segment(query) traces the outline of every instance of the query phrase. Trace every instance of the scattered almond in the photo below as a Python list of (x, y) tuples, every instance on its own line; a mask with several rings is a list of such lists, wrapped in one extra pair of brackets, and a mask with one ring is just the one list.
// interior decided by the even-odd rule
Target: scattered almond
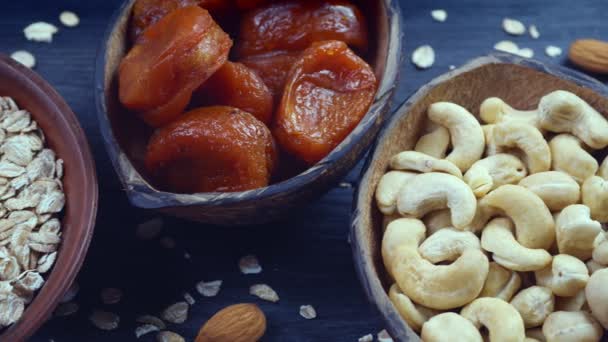
[(185, 342), (184, 338), (178, 334), (170, 331), (163, 331), (157, 334), (157, 341), (160, 342)]
[(523, 24), (523, 23), (517, 20), (510, 18), (504, 18), (502, 22), (502, 26), (505, 32), (512, 35), (522, 35), (526, 32), (526, 28)]
[(113, 313), (99, 310), (95, 310), (89, 318), (92, 323), (98, 328), (102, 330), (113, 330), (117, 328), (119, 324), (120, 320), (119, 316)]
[(583, 39), (575, 41), (570, 47), (569, 54), (569, 59), (576, 65), (586, 70), (597, 73), (608, 73), (608, 42), (591, 39)]
[(279, 301), (279, 297), (277, 293), (269, 286), (265, 284), (255, 284), (250, 287), (250, 294), (258, 297), (261, 299), (272, 302), (277, 302)]
[(202, 296), (207, 297), (212, 297), (216, 296), (219, 292), (221, 288), (222, 282), (221, 280), (216, 280), (214, 281), (206, 282), (202, 281), (198, 283), (197, 282), (196, 288), (197, 290)]
[(243, 342), (257, 341), (264, 335), (266, 328), (266, 319), (264, 313), (254, 304), (235, 304), (227, 307), (219, 311), (206, 322), (200, 330), (194, 342), (213, 342), (220, 341)]
[(136, 338), (140, 338), (142, 336), (152, 332), (159, 331), (159, 329), (157, 326), (150, 324), (145, 324), (136, 328), (135, 331)]
[(186, 292), (183, 296), (185, 301), (191, 306), (195, 304), (196, 302), (195, 300), (190, 293)]
[(528, 30), (530, 35), (533, 39), (538, 39), (540, 36), (540, 34), (536, 26), (534, 25), (530, 25)]
[(431, 15), (434, 20), (440, 22), (445, 22), (447, 18), (447, 13), (445, 10), (441, 9), (438, 9), (431, 11)]
[(143, 316), (139, 316), (136, 318), (136, 322), (144, 324), (150, 324), (156, 326), (159, 330), (163, 330), (167, 328), (164, 322), (159, 318), (155, 316), (149, 315), (141, 315)]
[(39, 42), (45, 42), (49, 43), (52, 42), (53, 35), (58, 32), (58, 28), (51, 24), (44, 22), (36, 22), (27, 26), (23, 31), (25, 36), (27, 40)]
[(160, 218), (155, 218), (144, 222), (138, 225), (136, 231), (136, 235), (139, 239), (146, 240), (150, 240), (156, 238), (160, 235), (163, 225), (163, 220)]
[(102, 303), (107, 305), (119, 303), (122, 298), (123, 293), (120, 289), (114, 288), (104, 288), (101, 292), (101, 297)]
[(31, 69), (32, 68), (36, 65), (36, 60), (34, 56), (29, 52), (24, 50), (20, 50), (12, 53), (11, 56), (12, 59)]
[(559, 47), (551, 45), (550, 45), (545, 48), (545, 52), (547, 56), (552, 57), (556, 57), (561, 55), (562, 53), (562, 49)]
[(55, 310), (54, 313), (55, 316), (62, 317), (71, 315), (75, 313), (79, 310), (79, 306), (77, 303), (73, 302), (68, 302), (64, 303), (60, 303)]
[(254, 255), (247, 255), (239, 259), (239, 265), (240, 271), (244, 274), (258, 274), (262, 272), (262, 268), (256, 256)]
[(79, 17), (73, 12), (69, 11), (64, 11), (59, 15), (60, 22), (64, 25), (68, 27), (74, 27), (79, 25), (80, 21)]
[(414, 50), (411, 58), (412, 62), (416, 66), (421, 69), (425, 69), (429, 68), (434, 64), (435, 58), (435, 54), (433, 48), (429, 45), (422, 45)]
[(162, 319), (168, 322), (178, 324), (184, 323), (187, 319), (189, 306), (186, 302), (178, 302), (171, 305), (164, 310), (161, 315)]
[(312, 305), (301, 305), (300, 308), (299, 312), (302, 317), (306, 319), (313, 319), (317, 317), (316, 311)]
[(378, 342), (393, 342), (393, 340), (392, 338), (385, 329), (384, 329), (377, 334), (377, 338)]
[(368, 334), (364, 336), (363, 336), (358, 339), (358, 342), (372, 342), (373, 340), (373, 336), (372, 334)]

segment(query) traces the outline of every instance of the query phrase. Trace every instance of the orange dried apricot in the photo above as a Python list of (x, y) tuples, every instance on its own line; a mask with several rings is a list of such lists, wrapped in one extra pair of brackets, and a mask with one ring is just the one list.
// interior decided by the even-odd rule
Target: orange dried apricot
[(234, 63), (228, 61), (217, 71), (197, 90), (193, 96), (195, 102), (204, 105), (224, 105), (238, 108), (251, 114), (264, 123), (269, 125), (273, 112), (273, 99), (272, 94), (261, 78), (256, 73), (240, 63)]
[(368, 64), (354, 53), (344, 42), (336, 41), (315, 42), (310, 48), (306, 49), (290, 71), (280, 105), (275, 115), (273, 130), (275, 137), (282, 148), (310, 165), (319, 161), (335, 148), (355, 127), (366, 113), (372, 102), (376, 89), (376, 79), (373, 71)]
[(137, 42), (121, 62), (119, 69), (119, 97), (122, 104), (127, 108), (138, 112), (142, 119), (150, 125), (158, 127), (172, 121), (186, 108), (193, 91), (225, 63), (232, 44), (231, 39), (215, 22), (206, 10), (196, 6), (190, 6), (176, 9), (145, 30)]
[(357, 7), (348, 1), (340, 0), (323, 0), (301, 1), (292, 0), (272, 4), (258, 8), (245, 14), (242, 20), (237, 49), (240, 58), (272, 51), (300, 51), (309, 47), (312, 42), (325, 40), (340, 40), (362, 51), (366, 50), (368, 42), (368, 34), (364, 17)]
[(199, 108), (186, 113), (177, 120), (155, 132), (148, 144), (145, 159), (146, 168), (155, 180), (163, 187), (171, 191), (183, 193), (208, 192), (228, 192), (243, 191), (266, 186), (277, 163), (277, 154), (275, 144), (269, 129), (265, 125), (250, 114), (233, 107), (219, 106)]
[(300, 55), (300, 52), (284, 52), (280, 51), (265, 54), (247, 57), (239, 61), (257, 73), (272, 92), (274, 97), (279, 101), (282, 94), (287, 75), (290, 69), (293, 65)]

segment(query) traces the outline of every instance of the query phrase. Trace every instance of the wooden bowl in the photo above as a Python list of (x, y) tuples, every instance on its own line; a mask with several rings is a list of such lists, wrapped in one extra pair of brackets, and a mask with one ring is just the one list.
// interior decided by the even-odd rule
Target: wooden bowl
[(599, 82), (575, 71), (558, 66), (545, 65), (535, 61), (504, 54), (497, 54), (476, 59), (462, 67), (437, 78), (421, 88), (402, 105), (381, 132), (363, 168), (361, 180), (354, 198), (351, 231), (351, 237), (354, 260), (360, 280), (369, 299), (378, 309), (386, 322), (388, 331), (396, 341), (419, 341), (419, 337), (411, 330), (400, 316), (388, 298), (387, 292), (390, 285), (381, 257), (382, 223), (382, 215), (376, 207), (374, 194), (378, 181), (386, 171), (390, 157), (403, 150), (411, 150), (420, 136), (429, 105), (438, 101), (449, 101), (462, 105), (477, 116), (481, 102), (489, 97), (495, 96), (503, 99), (517, 109), (532, 109), (536, 107), (541, 97), (552, 91), (559, 89), (571, 91), (585, 100), (604, 115), (608, 117), (608, 88)]
[(62, 220), (62, 241), (59, 247), (55, 265), (47, 275), (45, 284), (26, 308), (22, 318), (15, 324), (0, 333), (0, 341), (23, 341), (33, 334), (50, 316), (56, 306), (75, 278), (84, 260), (93, 232), (97, 210), (98, 196), (97, 180), (94, 163), (85, 135), (75, 115), (57, 92), (37, 74), (15, 62), (7, 56), (0, 55), (0, 96), (11, 96), (20, 108), (28, 110), (44, 132), (48, 146), (54, 150), (59, 158), (64, 159), (64, 175), (63, 180), (66, 203)]
[(151, 132), (134, 114), (127, 111), (119, 104), (117, 93), (117, 68), (128, 47), (126, 32), (134, 0), (128, 0), (118, 11), (113, 18), (98, 55), (96, 70), (96, 99), (100, 126), (106, 148), (131, 203), (139, 208), (156, 209), (169, 214), (201, 222), (225, 225), (240, 225), (266, 222), (286, 216), (292, 209), (305, 204), (324, 193), (350, 170), (363, 155), (374, 138), (386, 117), (398, 74), (401, 55), (401, 21), (397, 0), (361, 1), (361, 5), (370, 23), (370, 42), (374, 42), (369, 58), (380, 82), (374, 103), (354, 131), (324, 159), (306, 171), (288, 180), (259, 189), (233, 193), (213, 193), (179, 194), (159, 190), (150, 182), (143, 166), (143, 157), (146, 145)]

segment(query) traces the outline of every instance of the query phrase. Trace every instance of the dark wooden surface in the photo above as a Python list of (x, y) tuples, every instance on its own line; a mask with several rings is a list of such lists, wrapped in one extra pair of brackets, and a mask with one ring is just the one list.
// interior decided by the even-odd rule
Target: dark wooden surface
[[(135, 340), (135, 316), (144, 313), (157, 313), (167, 305), (179, 300), (185, 291), (191, 292), (198, 301), (191, 309), (187, 323), (169, 327), (192, 341), (200, 326), (215, 312), (226, 305), (241, 302), (257, 302), (268, 316), (268, 329), (263, 341), (355, 341), (362, 335), (379, 332), (383, 327), (382, 320), (366, 302), (354, 272), (347, 236), (353, 189), (338, 187), (288, 220), (270, 225), (235, 229), (204, 226), (167, 218), (163, 235), (175, 238), (178, 246), (171, 250), (162, 249), (158, 241), (144, 242), (135, 239), (134, 230), (137, 223), (156, 215), (134, 209), (128, 204), (105, 153), (97, 127), (93, 95), (93, 76), (94, 60), (102, 33), (112, 12), (119, 6), (120, 0), (21, 0), (3, 2), (0, 14), (0, 51), (6, 53), (19, 49), (30, 50), (38, 59), (36, 70), (59, 91), (77, 114), (87, 134), (96, 158), (100, 187), (100, 207), (97, 228), (87, 259), (79, 278), (81, 290), (77, 298), (82, 310), (75, 316), (52, 319), (33, 337), (31, 341), (120, 341)], [(539, 60), (565, 64), (565, 55), (555, 59), (544, 56), (544, 46), (554, 44), (566, 50), (572, 40), (583, 37), (608, 39), (607, 2), (603, 0), (570, 1), (566, 0), (545, 1), (541, 0), (495, 1), (468, 0), (438, 1), (402, 1), (405, 27), (405, 54), (401, 82), (395, 103), (401, 102), (416, 89), (434, 77), (448, 70), (449, 65), (457, 66), (474, 57), (490, 52), (494, 42), (509, 38), (523, 46), (533, 48)], [(21, 30), (31, 22), (42, 20), (58, 24), (58, 14), (66, 8), (80, 14), (81, 24), (78, 28), (61, 28), (52, 44), (26, 42)], [(542, 38), (533, 41), (529, 36), (510, 38), (501, 30), (501, 18), (510, 16), (538, 26)], [(95, 307), (115, 312), (121, 316), (120, 329), (110, 332), (98, 331), (86, 319)], [(418, 71), (408, 62), (411, 51), (420, 44), (432, 44), (438, 57), (431, 70)], [(282, 298), (277, 305), (261, 301), (248, 294), (248, 286), (260, 282), (270, 284)], [(258, 255), (265, 270), (259, 275), (240, 275), (237, 265), (238, 257), (251, 253)], [(219, 295), (213, 298), (203, 298), (193, 289), (197, 281), (222, 279), (224, 284)], [(103, 287), (119, 287), (125, 292), (124, 300), (118, 305), (102, 306), (98, 294)], [(317, 309), (318, 319), (307, 321), (299, 316), (298, 309), (301, 304), (312, 304)], [(448, 10), (448, 20), (444, 23), (434, 22), (428, 13), (434, 7)], [(360, 170), (354, 169), (345, 181), (356, 182)], [(153, 334), (140, 339), (153, 342)], [(192, 256), (189, 261), (183, 257), (184, 251)]]

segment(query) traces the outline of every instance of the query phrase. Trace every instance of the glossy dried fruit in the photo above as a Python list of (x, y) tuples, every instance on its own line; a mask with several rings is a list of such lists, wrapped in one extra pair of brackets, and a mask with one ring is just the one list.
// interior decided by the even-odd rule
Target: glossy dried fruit
[(161, 126), (175, 119), (187, 106), (193, 91), (225, 63), (232, 43), (229, 37), (213, 20), (207, 11), (197, 6), (190, 6), (175, 10), (144, 31), (137, 43), (122, 61), (119, 70), (119, 95), (121, 103), (129, 109), (138, 111), (143, 120), (153, 126)]
[(148, 145), (146, 156), (146, 166), (151, 175), (158, 180), (160, 185), (168, 190), (185, 193), (202, 192), (225, 192), (242, 191), (267, 186), (276, 161), (276, 153), (274, 143), (269, 130), (265, 125), (250, 114), (236, 108), (217, 106), (196, 109), (185, 114), (176, 121), (158, 130), (152, 137)]
[(301, 52), (288, 52), (278, 51), (244, 58), (239, 61), (258, 74), (274, 95), (276, 102), (280, 101), (288, 73), (293, 65), (300, 56)]
[(242, 20), (239, 38), (238, 52), (239, 56), (244, 57), (277, 50), (290, 51), (301, 51), (309, 47), (311, 43), (324, 40), (340, 40), (362, 51), (367, 50), (368, 36), (365, 19), (359, 9), (351, 3), (343, 0), (316, 1), (296, 1), (292, 0), (268, 5), (247, 13)]
[(313, 164), (322, 159), (342, 141), (355, 127), (367, 111), (372, 102), (376, 88), (376, 78), (370, 66), (350, 50), (345, 43), (338, 41), (316, 42), (303, 53), (290, 72), (281, 103), (275, 115), (273, 132), (282, 148), (309, 164)]
[(203, 105), (224, 105), (238, 108), (251, 114), (259, 120), (269, 125), (273, 112), (273, 99), (272, 94), (261, 78), (253, 71), (241, 63), (226, 62), (223, 66), (210, 77), (194, 94), (195, 101)]

